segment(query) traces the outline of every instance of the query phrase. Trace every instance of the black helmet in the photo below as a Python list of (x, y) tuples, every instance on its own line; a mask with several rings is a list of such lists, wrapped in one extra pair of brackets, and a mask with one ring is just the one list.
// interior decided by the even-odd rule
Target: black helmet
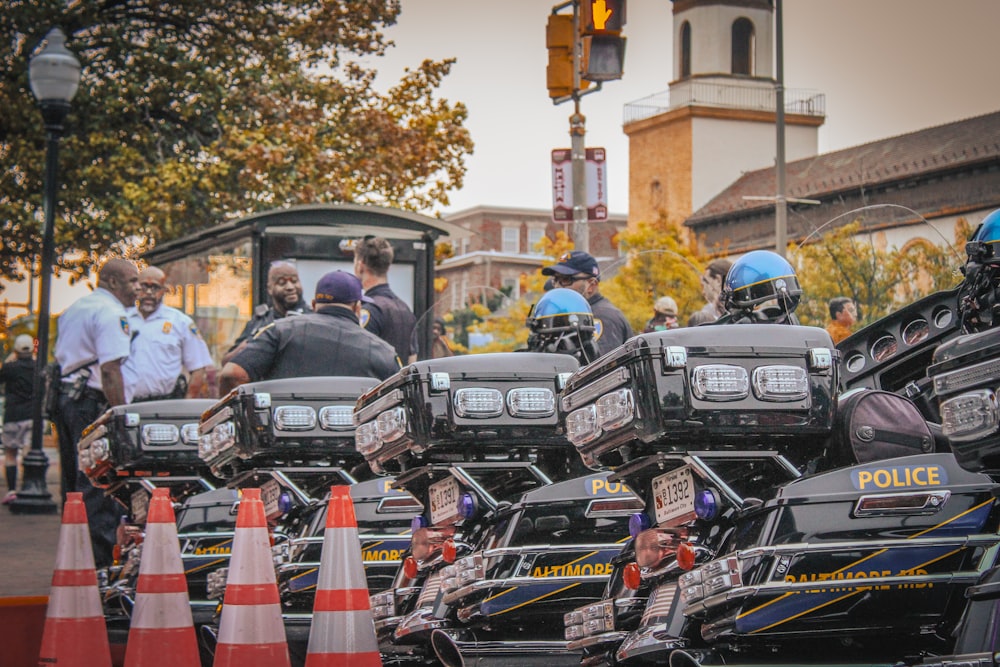
[[(722, 297), (724, 306), (734, 321), (750, 316), (757, 321), (784, 321), (795, 311), (802, 293), (794, 270), (787, 260), (772, 251), (758, 250), (748, 253), (737, 260), (729, 270), (723, 285)], [(774, 300), (774, 306), (762, 309), (757, 307)]]
[(962, 271), (965, 277), (959, 304), (964, 327), (971, 331), (981, 331), (992, 327), (996, 322), (1000, 322), (1000, 208), (986, 216), (966, 246), (967, 259)]
[(592, 361), (597, 357), (593, 338), (595, 327), (592, 311), (586, 299), (576, 291), (566, 288), (554, 288), (544, 294), (535, 305), (528, 317), (526, 323), (529, 329), (528, 347), (529, 351), (566, 353), (577, 356), (583, 365)]

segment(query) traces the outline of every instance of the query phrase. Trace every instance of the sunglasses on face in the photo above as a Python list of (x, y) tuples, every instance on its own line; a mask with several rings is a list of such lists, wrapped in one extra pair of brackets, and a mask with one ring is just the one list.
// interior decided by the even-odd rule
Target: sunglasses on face
[(570, 276), (560, 275), (553, 278), (553, 282), (557, 285), (563, 287), (568, 287), (579, 281), (589, 280), (592, 276)]
[(140, 283), (137, 288), (139, 292), (148, 292), (155, 293), (161, 291), (164, 287), (160, 285), (155, 283)]

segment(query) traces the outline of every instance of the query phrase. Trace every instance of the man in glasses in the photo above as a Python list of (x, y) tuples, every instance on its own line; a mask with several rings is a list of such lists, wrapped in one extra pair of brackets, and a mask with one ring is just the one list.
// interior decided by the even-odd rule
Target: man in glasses
[(595, 258), (586, 252), (575, 250), (562, 255), (556, 264), (542, 268), (542, 275), (552, 276), (554, 286), (572, 289), (586, 298), (593, 312), (595, 329), (594, 338), (597, 342), (599, 354), (603, 355), (619, 346), (634, 335), (633, 329), (622, 312), (599, 292), (600, 273), (598, 264)]
[(308, 304), (303, 300), (303, 289), (296, 266), (290, 262), (278, 260), (272, 263), (268, 271), (267, 288), (270, 304), (260, 304), (254, 310), (253, 315), (233, 344), (221, 360), (223, 365), (231, 359), (262, 329), (276, 321), (289, 315), (297, 315), (311, 311)]
[[(190, 397), (209, 397), (212, 392), (207, 391), (206, 379), (214, 379), (214, 365), (207, 346), (192, 319), (183, 312), (162, 303), (167, 289), (165, 272), (151, 265), (139, 274), (139, 285), (136, 305), (128, 309), (130, 330), (132, 338), (130, 355), (124, 367), (130, 378), (134, 391), (133, 402)], [(184, 375), (186, 370), (190, 377)]]

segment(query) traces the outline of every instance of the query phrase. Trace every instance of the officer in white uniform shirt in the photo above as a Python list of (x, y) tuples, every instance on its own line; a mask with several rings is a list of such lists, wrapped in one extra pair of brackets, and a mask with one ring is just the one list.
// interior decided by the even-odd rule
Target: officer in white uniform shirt
[(123, 378), (122, 363), (128, 356), (130, 349), (130, 333), (125, 306), (134, 304), (139, 272), (131, 262), (121, 259), (110, 259), (100, 269), (97, 288), (71, 305), (58, 319), (58, 334), (53, 354), (61, 369), (62, 377), (56, 411), (52, 416), (59, 439), (63, 502), (67, 492), (80, 491), (84, 496), (96, 567), (110, 566), (119, 516), (114, 503), (102, 490), (93, 487), (84, 473), (78, 470), (76, 445), (84, 429), (110, 406), (128, 403), (131, 398), (131, 389)]
[[(137, 305), (128, 309), (129, 323), (132, 338), (131, 353), (123, 369), (130, 382), (134, 382), (134, 394), (132, 402), (177, 398), (206, 396), (206, 377), (210, 374), (214, 375), (214, 365), (207, 346), (192, 319), (184, 313), (162, 303), (166, 288), (166, 275), (159, 268), (149, 267), (139, 274), (139, 289)], [(190, 374), (186, 392), (174, 391), (184, 370)]]

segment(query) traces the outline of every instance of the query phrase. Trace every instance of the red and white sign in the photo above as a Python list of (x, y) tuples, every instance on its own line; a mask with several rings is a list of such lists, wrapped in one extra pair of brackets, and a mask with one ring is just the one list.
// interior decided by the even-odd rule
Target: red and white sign
[[(587, 195), (586, 200), (588, 222), (605, 221), (608, 217), (606, 156), (605, 148), (587, 148), (585, 166)], [(573, 182), (571, 149), (553, 149), (552, 154), (553, 196), (553, 221), (558, 222), (573, 221)]]

